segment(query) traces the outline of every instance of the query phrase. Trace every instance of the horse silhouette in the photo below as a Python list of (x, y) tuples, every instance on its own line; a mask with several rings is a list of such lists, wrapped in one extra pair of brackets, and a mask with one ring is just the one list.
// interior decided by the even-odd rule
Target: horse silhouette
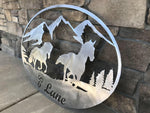
[(33, 66), (35, 70), (37, 59), (40, 63), (40, 66), (38, 68), (40, 71), (42, 68), (42, 64), (43, 62), (46, 67), (44, 71), (45, 74), (47, 71), (47, 66), (46, 61), (48, 56), (48, 59), (50, 59), (51, 52), (53, 48), (52, 44), (49, 42), (44, 42), (43, 46), (40, 48), (36, 47), (33, 49), (31, 51), (29, 58), (29, 63), (32, 63), (33, 61), (34, 66)]
[(63, 78), (64, 82), (66, 78), (66, 72), (68, 68), (70, 72), (67, 75), (68, 78), (68, 75), (73, 75), (74, 79), (76, 77), (77, 80), (81, 80), (80, 79), (85, 70), (85, 64), (87, 60), (88, 56), (90, 59), (90, 61), (93, 61), (95, 57), (94, 56), (95, 49), (94, 46), (95, 42), (92, 42), (91, 40), (87, 42), (83, 44), (82, 44), (81, 48), (78, 54), (76, 54), (72, 52), (68, 53), (69, 54), (64, 54), (58, 57), (58, 58), (55, 64), (59, 64), (60, 63), (64, 65), (64, 73)]

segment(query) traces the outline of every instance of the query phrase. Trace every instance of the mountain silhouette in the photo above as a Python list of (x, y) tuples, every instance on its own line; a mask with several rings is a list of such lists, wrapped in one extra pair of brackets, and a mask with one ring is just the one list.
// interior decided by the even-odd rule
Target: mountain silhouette
[(91, 28), (94, 32), (95, 33), (100, 37), (110, 44), (111, 45), (113, 45), (113, 43), (107, 39), (104, 35), (99, 32), (95, 27), (89, 20), (86, 20), (84, 21), (78, 25), (78, 26), (74, 28), (74, 30), (76, 33), (76, 35), (77, 33), (80, 38), (84, 32), (85, 27), (87, 26)]
[[(61, 27), (62, 28), (58, 30), (63, 30), (67, 31), (68, 34), (72, 34), (74, 39), (78, 42), (82, 44), (83, 42), (82, 38), (79, 36), (78, 35), (74, 30), (74, 29), (68, 20), (67, 22), (66, 19), (62, 16), (58, 17), (51, 25), (49, 25), (48, 29), (49, 27), (50, 34), (53, 40), (53, 34), (55, 30), (56, 32), (56, 30), (60, 25)], [(72, 38), (71, 36), (70, 38)]]
[(63, 16), (58, 17), (51, 25), (49, 25), (50, 36), (51, 34), (52, 40), (53, 38), (53, 33), (56, 27), (58, 27), (62, 21), (66, 24), (69, 25), (73, 30), (73, 28), (70, 23), (70, 22), (65, 20)]
[(58, 39), (64, 41), (66, 41), (70, 43), (79, 43), (80, 45), (80, 43), (77, 39), (73, 38), (78, 36), (77, 35), (69, 25), (64, 23), (62, 20), (59, 25), (59, 26), (56, 27), (53, 32), (53, 37), (54, 35), (53, 40), (57, 39), (58, 41)]
[[(43, 22), (35, 28), (30, 31), (31, 32), (26, 33), (23, 37), (24, 38), (24, 42), (33, 41), (38, 41), (32, 44), (33, 46), (36, 45), (40, 45), (42, 42), (42, 38), (45, 31), (44, 32), (44, 28), (45, 26), (48, 30), (48, 24), (47, 26), (46, 22)], [(28, 39), (25, 39), (26, 38)]]
[(44, 29), (44, 24), (46, 26), (49, 31), (49, 33), (51, 37), (52, 41), (53, 39), (53, 34), (56, 28), (60, 26), (63, 23), (69, 27), (70, 27), (71, 30), (70, 31), (72, 30), (73, 38), (80, 43), (83, 44), (83, 41), (81, 37), (84, 32), (85, 26), (89, 26), (97, 35), (106, 41), (110, 44), (113, 45), (113, 43), (106, 38), (103, 34), (101, 34), (89, 20), (86, 20), (79, 24), (77, 27), (73, 28), (69, 21), (65, 21), (67, 20), (62, 16), (59, 16), (52, 24), (48, 26), (46, 23), (47, 22), (43, 22), (35, 28), (33, 29), (29, 32), (24, 35), (23, 38), (28, 37), (30, 38), (25, 39), (24, 42), (30, 41), (32, 40), (36, 41), (37, 39), (37, 42), (32, 45), (38, 45), (36, 44), (40, 45), (42, 42), (42, 37), (44, 32), (43, 27)]

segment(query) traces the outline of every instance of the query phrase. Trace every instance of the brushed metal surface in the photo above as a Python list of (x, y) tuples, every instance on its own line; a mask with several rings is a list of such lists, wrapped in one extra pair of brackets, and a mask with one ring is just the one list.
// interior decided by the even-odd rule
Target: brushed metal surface
[[(22, 38), (22, 42), (21, 46), (22, 50), (22, 60), (24, 65), (26, 69), (30, 74), (29, 78), (30, 78), (34, 85), (45, 95), (49, 98), (56, 103), (61, 105), (61, 106), (79, 109), (88, 108), (99, 104), (108, 98), (115, 90), (120, 78), (122, 65), (121, 62), (121, 57), (118, 45), (114, 37), (107, 26), (103, 22), (103, 21), (94, 14), (87, 10), (78, 6), (62, 4), (63, 5), (56, 5), (48, 7), (40, 11), (36, 14), (32, 18), (27, 25), (24, 31)], [(117, 55), (118, 67), (116, 75), (114, 75), (114, 70), (112, 67), (107, 74), (105, 68), (99, 72), (93, 71), (90, 77), (86, 76), (90, 80), (87, 82), (82, 81), (81, 78), (85, 72), (87, 62), (89, 57), (91, 63), (95, 61), (95, 55), (94, 57), (96, 40), (95, 41), (91, 40), (84, 42), (82, 38), (82, 35), (86, 26), (89, 26), (98, 36), (104, 40), (109, 44), (115, 49)], [(43, 22), (33, 29), (26, 33), (27, 30), (32, 21), (39, 15), (44, 12), (48, 10), (56, 9), (61, 8), (73, 9), (81, 12), (86, 14), (91, 17), (100, 24), (107, 33), (111, 40), (111, 41), (106, 38), (102, 33), (98, 31), (94, 25), (88, 20), (82, 22), (74, 28), (72, 26), (70, 22), (66, 20), (63, 16), (60, 16), (54, 21), (49, 25), (45, 22)], [(53, 56), (53, 50), (55, 49), (54, 44), (55, 39), (53, 35), (54, 30), (59, 26), (61, 22), (70, 27), (70, 29), (74, 32), (75, 36), (71, 37), (77, 42), (81, 45), (80, 49), (78, 53), (70, 52), (59, 55), (55, 62), (51, 60)], [(45, 31), (46, 28), (49, 35), (49, 41), (43, 42), (42, 38), (43, 38)], [(47, 74), (50, 71), (53, 76), (54, 73), (54, 78)], [(32, 47), (27, 46), (30, 42)], [(61, 75), (61, 79), (59, 78)]]

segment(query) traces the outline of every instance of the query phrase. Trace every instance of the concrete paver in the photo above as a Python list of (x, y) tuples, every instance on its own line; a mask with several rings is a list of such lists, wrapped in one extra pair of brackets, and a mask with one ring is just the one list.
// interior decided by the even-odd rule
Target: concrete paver
[(0, 111), (8, 107), (29, 96), (30, 95), (31, 95), (38, 91), (34, 88), (33, 87), (30, 83), (26, 78), (26, 74), (23, 66), (21, 60), (12, 56), (7, 55), (6, 53), (0, 52)]
[(114, 113), (114, 112), (110, 110), (102, 104), (95, 107), (83, 110), (79, 110), (64, 108), (54, 103), (49, 100), (43, 95), (40, 93), (38, 93), (20, 102), (13, 106), (8, 109), (7, 109), (0, 113)]

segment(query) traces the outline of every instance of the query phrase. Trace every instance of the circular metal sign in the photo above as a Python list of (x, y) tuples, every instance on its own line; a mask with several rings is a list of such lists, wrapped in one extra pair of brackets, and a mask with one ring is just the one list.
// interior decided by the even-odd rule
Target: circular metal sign
[[(29, 73), (29, 76), (34, 85), (45, 95), (49, 98), (56, 103), (61, 105), (65, 107), (75, 108), (77, 109), (88, 108), (99, 104), (108, 98), (114, 91), (119, 81), (121, 73), (121, 59), (119, 49), (114, 37), (106, 25), (94, 14), (83, 8), (77, 6), (71, 5), (56, 5), (48, 7), (40, 11), (30, 20), (25, 29), (24, 33), (22, 37), (22, 57), (23, 63), (25, 67)], [(37, 26), (30, 30), (28, 30), (29, 26), (34, 19), (39, 15), (49, 10), (57, 9), (65, 8), (66, 9), (71, 9), (79, 11), (89, 16), (95, 20), (104, 30), (107, 34), (111, 41), (97, 29), (93, 23), (89, 20), (85, 20), (80, 23), (74, 27), (71, 22), (62, 15), (58, 16), (55, 20), (49, 23), (45, 21), (40, 22)], [(117, 60), (118, 64), (116, 72), (114, 68), (110, 68), (106, 70), (104, 66), (100, 66), (96, 54), (97, 47), (102, 40), (108, 44), (112, 48), (116, 51)], [(88, 39), (85, 35), (87, 26), (93, 34), (94, 33), (97, 37), (96, 39), (92, 37), (93, 35), (88, 36)], [(69, 32), (69, 39), (65, 39), (68, 35), (64, 35)], [(69, 30), (67, 32), (63, 31), (65, 29)], [(62, 48), (66, 45), (65, 49)], [(88, 31), (87, 35), (90, 33)]]

